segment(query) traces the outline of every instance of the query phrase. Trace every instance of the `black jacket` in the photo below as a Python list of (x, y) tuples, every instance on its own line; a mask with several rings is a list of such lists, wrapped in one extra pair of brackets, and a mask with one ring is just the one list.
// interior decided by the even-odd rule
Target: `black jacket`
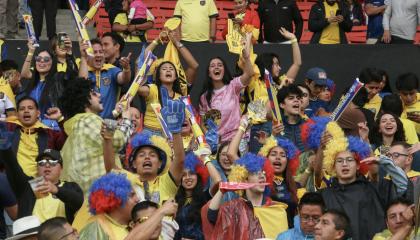
[[(298, 40), (300, 40), (302, 34), (303, 24), (303, 20), (300, 12), (296, 4), (296, 0), (280, 0), (277, 4), (272, 0), (260, 0), (258, 10), (261, 25), (260, 30), (260, 40), (264, 40), (270, 42), (283, 42), (289, 40), (285, 38), (280, 34), (279, 29), (282, 27), (286, 28), (289, 32), (294, 32)], [(293, 31), (293, 22), (295, 26), (295, 31)]]
[[(4, 160), (5, 167), (8, 180), (17, 199), (18, 205), (18, 218), (32, 215), (33, 209), (35, 205), (36, 198), (28, 182), (32, 177), (27, 176), (20, 167), (11, 149), (6, 150), (0, 150), (0, 159)], [(71, 223), (73, 222), (75, 213), (77, 212), (82, 205), (84, 199), (82, 190), (77, 183), (71, 182), (64, 182), (63, 186), (58, 187), (58, 191), (55, 196), (65, 204), (65, 211), (67, 220)]]
[(386, 208), (390, 201), (398, 197), (404, 197), (408, 199), (412, 199), (413, 190), (412, 185), (408, 180), (408, 188), (405, 194), (398, 195), (395, 187), (391, 180), (384, 179), (382, 178), (378, 183), (374, 184), (370, 182), (363, 176), (358, 176), (355, 182), (347, 185), (343, 185), (339, 184), (337, 179), (333, 178), (331, 186), (322, 190), (321, 194), (322, 194), (327, 209), (335, 209), (343, 211), (349, 217), (351, 225), (352, 239), (357, 240), (361, 240), (372, 239), (375, 234), (382, 231), (386, 228), (385, 222)]
[[(327, 27), (329, 24), (326, 18), (325, 9), (324, 5), (323, 0), (319, 0), (318, 2), (313, 5), (310, 12), (308, 26), (310, 31), (314, 33), (310, 42), (313, 43), (319, 43), (322, 33), (323, 29)], [(352, 28), (353, 24), (350, 18), (350, 12), (347, 6), (343, 1), (339, 1), (338, 4), (343, 16), (345, 20), (339, 24), (340, 36), (340, 44), (346, 44), (347, 40), (345, 32), (350, 32)]]

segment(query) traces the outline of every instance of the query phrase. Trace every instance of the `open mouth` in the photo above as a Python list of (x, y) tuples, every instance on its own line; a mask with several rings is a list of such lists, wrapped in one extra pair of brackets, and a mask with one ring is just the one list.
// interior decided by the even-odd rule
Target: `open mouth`
[(342, 174), (347, 174), (351, 171), (348, 169), (343, 169), (341, 170)]
[(24, 114), (23, 116), (23, 120), (26, 121), (30, 121), (31, 119), (31, 115), (27, 114)]
[(143, 166), (144, 169), (151, 169), (152, 167), (152, 163), (149, 161), (145, 161), (142, 166)]
[(215, 76), (220, 76), (221, 74), (221, 70), (219, 69), (215, 69), (217, 70), (213, 70), (215, 71), (213, 72)]
[(300, 104), (295, 104), (291, 107), (296, 110), (300, 110)]
[(283, 165), (279, 162), (273, 162), (273, 164), (272, 164), (274, 168), (279, 168)]

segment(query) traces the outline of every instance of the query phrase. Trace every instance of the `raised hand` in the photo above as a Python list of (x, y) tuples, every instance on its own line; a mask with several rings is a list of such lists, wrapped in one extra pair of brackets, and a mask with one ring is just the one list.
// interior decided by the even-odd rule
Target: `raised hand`
[(59, 120), (62, 116), (62, 114), (59, 108), (55, 107), (50, 107), (52, 108), (47, 109), (47, 113), (44, 116), (49, 119), (54, 120)]
[(121, 57), (119, 61), (119, 62), (124, 70), (130, 70), (130, 60), (132, 52), (131, 54), (131, 52), (126, 56), (128, 57)]
[(251, 53), (252, 39), (252, 33), (246, 33), (245, 38), (243, 51), (242, 49), (242, 58), (245, 59), (249, 59)]
[(162, 116), (168, 127), (170, 132), (173, 133), (180, 133), (185, 119), (185, 104), (180, 100), (171, 100), (169, 97), (168, 91), (165, 87), (161, 87), (160, 90), (162, 102), (162, 107), (161, 112)]
[(286, 29), (283, 27), (282, 26), (279, 30), (279, 31), (283, 36), (284, 37), (287, 39), (291, 40), (296, 39), (296, 38), (295, 34), (294, 34), (290, 32)]

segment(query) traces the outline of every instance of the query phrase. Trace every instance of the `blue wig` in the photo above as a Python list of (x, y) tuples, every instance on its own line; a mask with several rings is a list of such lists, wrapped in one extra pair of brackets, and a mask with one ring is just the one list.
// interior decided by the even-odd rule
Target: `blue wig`
[(119, 207), (123, 207), (126, 203), (129, 197), (132, 190), (131, 184), (124, 174), (109, 173), (95, 180), (90, 188), (89, 193), (89, 209), (92, 214), (97, 215), (95, 214), (107, 213)]
[(312, 117), (314, 118), (310, 118), (314, 121), (310, 126), (308, 130), (308, 135), (307, 139), (306, 146), (309, 149), (318, 149), (320, 145), (320, 141), (328, 123), (331, 121), (328, 117)]
[(368, 144), (360, 139), (360, 138), (352, 136), (350, 136), (346, 139), (348, 139), (348, 150), (355, 153), (359, 155), (360, 159), (361, 160), (366, 158), (370, 156), (371, 152), (371, 148), (370, 148), (369, 144)]
[(259, 155), (256, 155), (252, 153), (247, 153), (240, 158), (240, 159), (235, 162), (235, 164), (244, 166), (247, 170), (250, 173), (254, 173), (258, 172), (262, 170), (264, 166), (265, 158)]
[(196, 173), (196, 169), (197, 165), (202, 165), (202, 163), (194, 153), (190, 151), (186, 154), (184, 162), (184, 168), (188, 170), (193, 173)]
[(276, 137), (276, 139), (278, 146), (282, 148), (286, 151), (286, 155), (288, 160), (295, 158), (298, 153), (298, 150), (294, 143), (289, 140), (289, 139), (282, 137)]

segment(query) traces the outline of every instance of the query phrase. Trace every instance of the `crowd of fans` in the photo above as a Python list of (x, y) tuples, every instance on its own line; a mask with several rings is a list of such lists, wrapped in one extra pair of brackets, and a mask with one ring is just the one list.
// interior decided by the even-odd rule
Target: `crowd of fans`
[[(296, 79), (302, 64), (299, 41), (302, 31), (302, 19), (294, 1), (258, 1), (258, 11), (252, 10), (247, 0), (236, 0), (235, 11), (230, 17), (236, 30), (241, 33), (242, 47), (236, 63), (227, 62), (221, 57), (213, 57), (205, 67), (200, 67), (193, 54), (183, 42), (214, 42), (217, 9), (212, 1), (178, 0), (173, 17), (182, 19), (178, 28), (167, 27), (145, 48), (137, 59), (121, 54), (127, 42), (145, 42), (148, 29), (152, 28), (154, 17), (141, 1), (121, 0), (107, 6), (113, 31), (89, 42), (79, 40), (80, 56), (75, 55), (71, 39), (65, 34), (61, 40), (51, 33), (50, 48), (38, 49), (30, 39), (24, 63), (17, 63), (3, 54), (0, 64), (0, 211), (0, 239), (304, 239), (330, 240), (335, 239), (417, 239), (419, 226), (420, 170), (420, 109), (419, 78), (413, 73), (404, 73), (397, 77), (392, 87), (386, 69), (367, 67), (358, 74), (363, 87), (349, 99), (347, 94), (352, 84), (342, 93), (336, 92), (336, 85), (324, 69), (314, 66), (307, 71), (304, 79)], [(414, 0), (398, 1), (366, 1), (363, 6), (370, 18), (365, 19), (360, 2), (326, 0), (313, 4), (309, 20), (309, 29), (314, 32), (312, 42), (325, 44), (346, 43), (345, 34), (354, 25), (368, 23), (368, 37), (379, 42), (406, 43), (413, 40), (420, 10), (420, 4)], [(283, 67), (276, 52), (253, 52), (253, 44), (261, 40), (267, 43), (289, 43), (292, 50), (292, 66)], [(206, 71), (205, 85), (197, 106), (192, 106), (189, 96), (199, 71)], [(165, 56), (150, 57), (159, 44), (166, 44)], [(348, 104), (339, 113), (333, 101), (335, 97)], [(231, 41), (231, 29), (225, 29), (226, 40)], [(235, 73), (231, 74), (228, 66), (236, 64)], [(138, 76), (142, 76), (146, 82), (138, 83)]]

